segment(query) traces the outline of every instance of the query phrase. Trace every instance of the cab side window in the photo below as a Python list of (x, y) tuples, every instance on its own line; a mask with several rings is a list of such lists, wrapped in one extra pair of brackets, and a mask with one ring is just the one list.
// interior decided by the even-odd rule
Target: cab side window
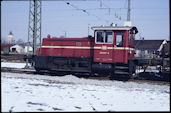
[(99, 31), (97, 32), (96, 33), (96, 42), (100, 43), (104, 43), (104, 32), (100, 31)]
[(107, 31), (105, 37), (105, 43), (113, 43), (113, 32)]
[(123, 36), (124, 38), (123, 32), (117, 32), (116, 35), (116, 46), (119, 47), (123, 47)]
[(113, 32), (111, 31), (97, 31), (96, 34), (96, 43), (101, 43), (108, 44), (112, 44), (113, 42)]

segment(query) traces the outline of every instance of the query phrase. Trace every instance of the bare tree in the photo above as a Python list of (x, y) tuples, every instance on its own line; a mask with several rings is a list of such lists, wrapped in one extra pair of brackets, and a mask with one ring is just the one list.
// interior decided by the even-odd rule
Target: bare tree
[(1, 41), (1, 45), (4, 44), (2, 45), (7, 44), (7, 40), (4, 39), (6, 38), (2, 38)]
[(21, 39), (18, 39), (16, 42), (16, 44), (23, 44), (25, 42)]

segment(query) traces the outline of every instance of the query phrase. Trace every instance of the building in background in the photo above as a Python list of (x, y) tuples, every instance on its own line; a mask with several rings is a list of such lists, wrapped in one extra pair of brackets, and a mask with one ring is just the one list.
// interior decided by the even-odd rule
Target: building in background
[(27, 54), (28, 51), (28, 54), (32, 54), (33, 50), (34, 49), (30, 46), (25, 46), (24, 49), (24, 54)]
[(166, 41), (168, 42), (164, 44), (161, 49), (159, 53), (160, 57), (169, 58), (170, 58), (170, 41)]
[(19, 45), (15, 45), (10, 47), (10, 51), (13, 53), (19, 54), (23, 54), (24, 50), (25, 49), (21, 46)]
[(12, 44), (14, 41), (13, 33), (10, 31), (8, 35), (8, 44)]
[(141, 39), (143, 40), (136, 40), (134, 41), (135, 49), (136, 52), (135, 57), (144, 58), (157, 58), (161, 57), (160, 54), (164, 46), (167, 42), (166, 40), (147, 40)]

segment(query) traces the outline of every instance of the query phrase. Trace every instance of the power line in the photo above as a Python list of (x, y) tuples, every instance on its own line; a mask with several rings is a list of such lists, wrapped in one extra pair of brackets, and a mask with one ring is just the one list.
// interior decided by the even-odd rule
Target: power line
[(99, 20), (102, 20), (108, 23), (110, 21), (106, 20), (105, 20), (101, 18), (94, 14), (91, 14), (84, 9), (78, 8), (78, 7), (74, 5), (69, 3), (68, 1), (67, 4), (68, 5), (69, 5), (78, 10), (82, 10), (83, 12), (89, 14), (87, 15), (91, 15), (95, 17)]
[(85, 14), (86, 12), (89, 16), (90, 15), (86, 10), (76, 7), (78, 6), (73, 5), (68, 2), (67, 1), (67, 5), (69, 5), (73, 7), (77, 10), (82, 10)]

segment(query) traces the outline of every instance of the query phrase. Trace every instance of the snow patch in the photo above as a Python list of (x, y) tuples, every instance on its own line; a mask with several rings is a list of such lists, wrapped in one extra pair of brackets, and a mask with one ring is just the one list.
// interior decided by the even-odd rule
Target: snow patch
[(61, 77), (56, 76), (34, 75), (10, 73), (2, 72), (1, 76), (2, 108), (2, 112), (9, 112), (10, 108), (14, 112), (33, 111), (31, 112), (44, 111), (170, 111), (170, 86), (166, 85), (158, 85), (143, 83), (140, 84), (132, 82), (112, 81), (93, 80), (78, 78), (72, 75), (60, 76)]
[(26, 63), (20, 63), (6, 62), (1, 62), (1, 67), (15, 68), (24, 68), (26, 65)]

